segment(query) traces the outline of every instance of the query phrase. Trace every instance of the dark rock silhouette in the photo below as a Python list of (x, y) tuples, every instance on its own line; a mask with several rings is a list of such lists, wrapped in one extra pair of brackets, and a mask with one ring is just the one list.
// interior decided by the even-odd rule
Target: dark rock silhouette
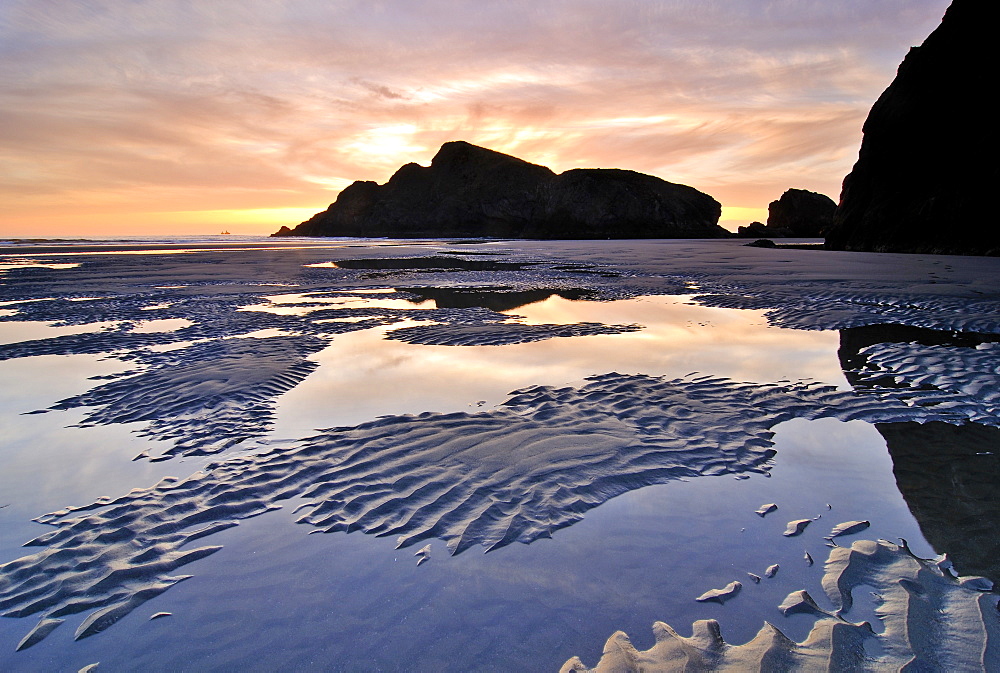
[(1000, 177), (1000, 166), (994, 158), (1000, 142), (994, 106), (988, 100), (989, 82), (994, 81), (996, 54), (994, 29), (1000, 19), (1000, 4), (978, 0), (954, 0), (940, 24), (920, 47), (912, 48), (899, 67), (895, 79), (874, 104), (863, 127), (864, 135), (857, 163), (844, 181), (841, 201), (826, 240), (828, 249), (965, 254), (1000, 254), (1000, 229), (995, 224), (991, 197)]
[(939, 552), (946, 552), (959, 573), (985, 576), (995, 582), (1000, 582), (1000, 537), (996, 533), (1000, 520), (1000, 492), (995, 488), (1000, 475), (1000, 459), (994, 451), (1000, 442), (1000, 429), (973, 423), (955, 425), (939, 422), (911, 423), (879, 423), (874, 426), (884, 438), (893, 461), (893, 471), (899, 489), (927, 541)]
[(732, 235), (717, 224), (722, 209), (718, 201), (693, 188), (632, 171), (613, 169), (574, 169), (558, 175), (545, 167), (461, 141), (444, 143), (427, 168), (414, 163), (404, 165), (382, 186), (370, 181), (358, 181), (345, 188), (329, 208), (291, 230), (284, 226), (275, 236), (448, 237), (498, 237), (552, 239), (637, 238), (720, 238)]
[(798, 237), (822, 237), (832, 222), (837, 205), (830, 197), (819, 193), (800, 189), (789, 189), (777, 200), (770, 203), (768, 207), (769, 214), (766, 227), (779, 231), (787, 231), (787, 236)]
[(418, 301), (429, 299), (434, 301), (436, 308), (470, 308), (479, 307), (498, 312), (514, 310), (521, 307), (543, 301), (553, 296), (559, 296), (566, 299), (575, 300), (591, 298), (591, 293), (583, 289), (543, 289), (515, 290), (499, 286), (478, 288), (474, 287), (410, 287), (399, 290), (416, 296)]
[(831, 198), (820, 193), (799, 189), (789, 189), (777, 200), (770, 203), (768, 207), (769, 213), (767, 223), (753, 222), (746, 227), (739, 227), (737, 236), (750, 238), (769, 237), (791, 237), (814, 238), (822, 237), (831, 224), (837, 205)]
[(769, 235), (769, 231), (764, 223), (755, 220), (748, 225), (738, 227), (737, 236), (748, 238), (752, 238), (763, 237)]

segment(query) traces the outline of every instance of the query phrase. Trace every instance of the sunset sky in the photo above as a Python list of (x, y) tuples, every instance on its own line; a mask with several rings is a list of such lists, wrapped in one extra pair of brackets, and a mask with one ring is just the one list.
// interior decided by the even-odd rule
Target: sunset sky
[(443, 141), (462, 139), (562, 171), (579, 167), (625, 167), (696, 187), (722, 201), (724, 227), (766, 218), (766, 205), (791, 187), (820, 191), (838, 200), (841, 181), (857, 157), (862, 122), (910, 46), (919, 44), (937, 26), (950, 0), (497, 0), (0, 0), (0, 237), (126, 234), (266, 234), (323, 210), (346, 184), (359, 179), (383, 182), (404, 162), (427, 164)]

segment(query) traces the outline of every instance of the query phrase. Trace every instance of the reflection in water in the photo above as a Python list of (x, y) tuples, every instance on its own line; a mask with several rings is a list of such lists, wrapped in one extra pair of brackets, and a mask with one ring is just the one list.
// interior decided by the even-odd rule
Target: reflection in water
[(154, 320), (142, 321), (136, 324), (131, 330), (134, 333), (146, 333), (169, 332), (181, 329), (196, 324), (192, 321), (184, 318), (169, 318)]
[[(861, 351), (870, 346), (881, 343), (905, 343), (912, 342), (929, 346), (975, 347), (985, 343), (1000, 342), (1000, 335), (939, 330), (896, 324), (877, 324), (840, 330), (840, 345), (838, 356), (848, 380), (852, 385), (857, 386), (859, 382), (858, 372), (868, 361)], [(892, 385), (892, 379), (880, 380), (880, 385)]]
[[(326, 259), (379, 256), (341, 241), (302, 242), (295, 254), (239, 252), (240, 263), (207, 253), (89, 258), (78, 269), (11, 271), (4, 276), (0, 337), (24, 325), (56, 338), (0, 347), (0, 378), (26, 381), (0, 402), (0, 562), (31, 558), (0, 573), (0, 607), (23, 618), (0, 620), (0, 670), (76, 670), (98, 661), (109, 670), (554, 670), (574, 653), (596, 662), (609, 633), (625, 628), (640, 649), (653, 645), (648, 624), (665, 619), (687, 633), (692, 619), (720, 619), (728, 643), (747, 642), (767, 619), (795, 641), (806, 639), (814, 618), (775, 611), (790, 592), (808, 587), (821, 603), (825, 536), (845, 521), (872, 520), (865, 537), (906, 537), (917, 554), (933, 556), (894, 483), (889, 453), (872, 423), (816, 416), (880, 420), (893, 454), (928, 454), (896, 460), (897, 468), (937, 469), (925, 427), (897, 423), (940, 414), (934, 407), (899, 407), (900, 415), (855, 415), (890, 411), (876, 396), (850, 393), (836, 357), (837, 332), (776, 329), (774, 323), (826, 328), (898, 313), (928, 324), (955, 304), (896, 299), (910, 283), (875, 299), (866, 275), (865, 290), (832, 289), (819, 256), (777, 269), (774, 255), (726, 244), (702, 255), (702, 243), (572, 244), (573, 253), (544, 244), (485, 244), (495, 259), (447, 255), (445, 245), (408, 242), (384, 254), (421, 257), (322, 264)], [(965, 519), (990, 510), (988, 491), (963, 468), (954, 493), (901, 472), (896, 477), (922, 521), (980, 536)], [(385, 338), (419, 324), (447, 331), (481, 329), (480, 345), (422, 345)], [(197, 445), (166, 462), (130, 461), (136, 455), (159, 455), (174, 431)], [(637, 331), (551, 339), (583, 323), (644, 326)], [(746, 586), (726, 605), (697, 603), (696, 596), (737, 580)], [(712, 309), (679, 292), (723, 293), (726, 305), (782, 311)], [(487, 347), (501, 330), (537, 335), (531, 343)], [(874, 619), (875, 604), (862, 589), (849, 620)], [(47, 325), (90, 326), (105, 320), (117, 329), (74, 335)], [(493, 552), (449, 555), (445, 538), (459, 548), (484, 541)], [(177, 572), (193, 578), (137, 606)], [(957, 524), (946, 510), (971, 490), (975, 495)], [(843, 388), (836, 391), (774, 381), (805, 377)], [(813, 520), (799, 537), (782, 536), (788, 521)], [(511, 389), (546, 385), (499, 407)], [(48, 615), (66, 622), (38, 643)], [(214, 458), (198, 455), (231, 439), (239, 442)], [(696, 472), (696, 479), (621, 490)], [(964, 572), (971, 563), (958, 557), (960, 541), (944, 538)], [(823, 282), (798, 283), (816, 263)], [(432, 544), (429, 560), (418, 565), (413, 551)], [(420, 542), (401, 550), (391, 530)], [(766, 475), (750, 468), (775, 451)], [(995, 441), (989, 431), (980, 440), (958, 439), (960, 447)], [(754, 511), (773, 501), (779, 510), (762, 518)], [(956, 454), (950, 462), (975, 465), (976, 456)], [(305, 535), (315, 529), (374, 533)], [(612, 281), (605, 263), (614, 263), (623, 274)], [(31, 650), (13, 651), (33, 631)], [(46, 510), (48, 528), (29, 521)], [(176, 618), (149, 620), (164, 610)]]
[(577, 300), (591, 297), (592, 293), (582, 289), (547, 289), (513, 290), (501, 287), (478, 288), (458, 287), (426, 287), (422, 288), (403, 288), (399, 290), (426, 299), (433, 299), (437, 308), (467, 308), (480, 307), (499, 312), (509, 311), (543, 301), (555, 295), (568, 300)]
[[(982, 575), (1000, 583), (1000, 538), (995, 534), (1000, 525), (1000, 492), (995, 488), (1000, 478), (1000, 429), (973, 423), (956, 425), (940, 422), (877, 423), (876, 428), (884, 438), (893, 461), (893, 471), (898, 487), (926, 538), (938, 552), (946, 552), (960, 573)], [(866, 357), (862, 350), (878, 343), (914, 343), (930, 346), (975, 348), (981, 344), (1000, 341), (1000, 335), (953, 332), (897, 325), (876, 325), (841, 330), (841, 346), (838, 354), (848, 380), (859, 389), (873, 384), (890, 387), (905, 385), (890, 371), (876, 380), (865, 374)]]
[(12, 344), (41, 339), (48, 339), (60, 336), (95, 333), (113, 329), (118, 323), (114, 321), (95, 322), (82, 325), (61, 325), (55, 326), (52, 322), (34, 321), (22, 321), (20, 322), (0, 322), (0, 344)]
[(706, 372), (740, 381), (762, 381), (806, 378), (846, 387), (841, 370), (829, 354), (836, 346), (836, 333), (771, 328), (758, 311), (701, 307), (687, 303), (685, 297), (651, 296), (609, 302), (571, 301), (555, 294), (543, 301), (515, 309), (510, 319), (527, 324), (568, 325), (583, 322), (644, 325), (642, 330), (617, 334), (552, 339), (502, 346), (429, 346), (384, 339), (387, 331), (417, 324), (411, 321), (396, 322), (391, 326), (338, 335), (327, 348), (309, 357), (322, 365), (298, 386), (279, 397), (273, 437), (300, 437), (318, 428), (356, 424), (384, 414), (457, 411), (500, 403), (510, 391), (533, 384), (563, 385), (580, 382), (587, 376), (611, 371), (680, 377), (693, 372)]
[(921, 424), (911, 423), (875, 424), (885, 440), (893, 460), (893, 470), (898, 487), (926, 538), (936, 550), (946, 552), (961, 574), (982, 575), (1000, 583), (1000, 538), (996, 535), (1000, 526), (1000, 491), (996, 488), (1000, 480), (1000, 429), (972, 423), (958, 426), (939, 422)]
[(252, 304), (238, 309), (247, 312), (264, 312), (279, 315), (305, 316), (316, 311), (333, 308), (342, 309), (399, 309), (434, 308), (429, 301), (417, 302), (404, 298), (387, 297), (380, 296), (393, 291), (354, 291), (347, 293), (336, 292), (332, 293), (317, 292), (311, 293), (289, 293), (277, 295), (268, 295), (261, 298), (265, 303)]
[(7, 258), (5, 262), (0, 263), (0, 276), (13, 269), (41, 268), (54, 269), (68, 269), (80, 266), (80, 263), (48, 263), (27, 259)]

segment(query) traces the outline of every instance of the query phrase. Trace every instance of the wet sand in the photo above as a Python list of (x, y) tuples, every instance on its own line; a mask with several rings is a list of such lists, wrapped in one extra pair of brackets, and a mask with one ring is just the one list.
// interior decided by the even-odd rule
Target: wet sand
[[(80, 667), (101, 658), (101, 670), (125, 669), (118, 632), (151, 644), (143, 663), (148, 670), (178, 668), (169, 651), (200, 623), (176, 619), (208, 596), (200, 575), (229, 577), (219, 587), (239, 586), (241, 539), (274, 539), (269, 579), (308, 612), (313, 599), (294, 590), (295, 577), (316, 564), (280, 537), (330, 533), (330, 553), (369, 559), (400, 549), (414, 579), (357, 575), (356, 592), (392, 592), (435, 610), (472, 609), (435, 568), (455, 563), (485, 572), (480, 609), (498, 609), (500, 577), (464, 552), (479, 549), (499, 557), (496, 573), (535, 573), (532, 591), (495, 616), (495, 625), (451, 626), (456, 643), (495, 633), (469, 660), (439, 644), (414, 661), (422, 630), (393, 627), (392, 612), (358, 617), (361, 597), (342, 599), (346, 614), (332, 606), (319, 623), (257, 626), (253, 637), (274, 650), (255, 659), (264, 669), (319, 660), (341, 670), (516, 670), (539, 660), (566, 670), (639, 670), (642, 665), (737, 669), (758, 661), (797, 671), (821, 662), (872, 668), (917, 663), (988, 667), (997, 662), (997, 597), (987, 586), (995, 567), (981, 560), (996, 525), (954, 518), (947, 524), (970, 534), (943, 535), (935, 512), (962, 499), (919, 484), (938, 459), (922, 429), (965, 428), (951, 452), (995, 461), (988, 436), (998, 427), (994, 335), (1000, 333), (997, 259), (750, 249), (736, 241), (560, 242), (336, 241), (275, 245), (263, 242), (20, 246), (5, 250), (0, 320), (0, 371), (46, 377), (45, 360), (102, 357), (112, 371), (74, 381), (75, 392), (13, 396), (1, 410), (11, 421), (5, 459), (25, 466), (6, 490), (16, 502), (0, 502), (0, 524), (17, 536), (0, 548), (0, 609), (8, 618), (0, 635), (4, 668), (28, 671), (46, 661)], [(672, 489), (682, 509), (690, 480), (705, 480), (713, 498), (759, 497), (740, 510), (686, 517), (702, 525), (664, 593), (613, 600), (596, 585), (566, 585), (551, 574), (574, 528), (610, 541), (607, 582), (626, 565), (640, 578), (656, 571), (657, 536), (643, 517), (618, 522), (632, 533), (621, 538), (595, 513)], [(777, 450), (774, 434), (791, 423), (861, 423), (882, 432), (895, 463), (865, 481), (804, 448)], [(932, 343), (869, 340), (837, 358), (838, 332), (879, 324), (980, 336)], [(397, 637), (384, 653), (347, 659), (315, 640), (329, 627)], [(49, 441), (47, 452), (101, 473), (92, 489), (31, 460), (31, 445)], [(607, 612), (584, 629), (555, 618), (555, 607), (534, 608), (536, 598)], [(644, 613), (647, 605), (657, 640), (651, 651), (633, 647), (625, 634)], [(793, 561), (765, 553), (775, 542), (743, 534), (754, 524), (799, 547)], [(828, 490), (833, 510), (788, 511), (803, 489)], [(231, 666), (241, 659), (235, 641), (221, 653), (196, 648), (205, 667)], [(711, 570), (718, 559), (752, 552), (762, 560), (736, 573)], [(850, 588), (873, 586), (882, 598), (859, 619)], [(526, 608), (552, 623), (529, 635), (514, 624)], [(111, 441), (89, 457), (67, 448), (90, 437)], [(800, 461), (799, 485), (773, 478), (786, 461)], [(951, 631), (941, 631), (922, 605), (929, 601), (947, 612)], [(229, 595), (232, 625), (254, 599)], [(779, 603), (788, 624), (760, 627)], [(981, 489), (974, 512), (993, 511), (988, 489)], [(912, 548), (867, 539), (908, 535)], [(278, 644), (299, 641), (288, 629), (304, 634), (293, 657)], [(497, 647), (514, 637), (524, 644), (501, 656)], [(340, 535), (356, 531), (368, 542), (345, 544)], [(920, 559), (949, 552), (955, 565)], [(751, 525), (720, 533), (746, 514)], [(448, 633), (446, 623), (430, 619), (427, 627)], [(753, 513), (772, 499), (778, 511)], [(727, 623), (739, 637), (726, 644)]]

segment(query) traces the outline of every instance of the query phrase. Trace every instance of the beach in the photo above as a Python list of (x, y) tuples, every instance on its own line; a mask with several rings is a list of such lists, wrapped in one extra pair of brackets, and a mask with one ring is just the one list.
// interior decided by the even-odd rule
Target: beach
[(322, 670), (639, 670), (643, 666), (799, 670), (823, 664), (860, 671), (922, 665), (963, 671), (1000, 667), (996, 552), (1000, 345), (1000, 262), (997, 258), (754, 248), (739, 240), (583, 241), (216, 238), (0, 241), (0, 456), (0, 664), (3, 670)]

